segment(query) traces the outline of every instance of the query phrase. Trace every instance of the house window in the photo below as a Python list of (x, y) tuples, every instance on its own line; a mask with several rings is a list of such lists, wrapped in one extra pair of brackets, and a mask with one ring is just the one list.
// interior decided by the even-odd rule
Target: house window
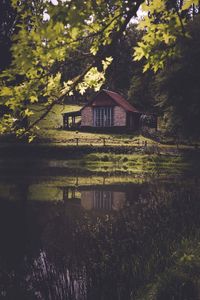
[(109, 127), (113, 126), (113, 108), (111, 107), (96, 107), (98, 108), (94, 108), (94, 126), (99, 127)]

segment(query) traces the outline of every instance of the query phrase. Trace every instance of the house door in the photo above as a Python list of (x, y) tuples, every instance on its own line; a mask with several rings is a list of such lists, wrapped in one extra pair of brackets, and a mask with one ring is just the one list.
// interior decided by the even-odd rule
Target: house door
[(127, 115), (127, 126), (129, 129), (133, 129), (134, 127), (134, 115), (129, 113)]

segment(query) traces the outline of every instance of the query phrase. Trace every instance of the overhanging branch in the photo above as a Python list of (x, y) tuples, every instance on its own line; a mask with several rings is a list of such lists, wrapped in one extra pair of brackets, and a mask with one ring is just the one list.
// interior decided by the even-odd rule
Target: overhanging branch
[[(85, 76), (91, 69), (108, 56), (110, 56), (110, 52), (113, 46), (114, 47), (115, 46), (118, 40), (121, 36), (132, 18), (132, 17), (136, 16), (137, 10), (138, 10), (140, 5), (145, 1), (143, 0), (138, 0), (136, 3), (135, 1), (132, 7), (130, 7), (130, 8), (121, 24), (121, 25), (118, 31), (113, 32), (113, 34), (111, 43), (100, 48), (96, 55), (94, 57), (93, 63), (88, 66), (74, 81), (70, 88), (65, 92), (61, 91), (61, 92), (60, 96), (51, 102), (46, 108), (46, 109), (39, 118), (38, 118), (32, 123), (28, 126), (22, 134), (21, 137), (23, 136), (33, 128), (42, 120), (46, 117), (53, 107), (57, 104), (62, 103), (62, 102), (66, 96), (70, 94), (84, 78)], [(104, 31), (109, 25), (110, 27), (110, 22), (104, 27)]]

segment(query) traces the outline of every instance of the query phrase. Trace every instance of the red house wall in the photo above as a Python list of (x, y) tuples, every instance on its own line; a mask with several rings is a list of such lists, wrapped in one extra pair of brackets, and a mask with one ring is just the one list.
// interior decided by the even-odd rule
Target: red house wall
[(93, 111), (92, 107), (88, 107), (90, 106), (86, 107), (81, 111), (81, 127), (88, 126), (86, 127), (90, 126), (89, 127), (93, 126)]
[(122, 108), (119, 106), (115, 106), (114, 109), (114, 126), (126, 126), (126, 111)]

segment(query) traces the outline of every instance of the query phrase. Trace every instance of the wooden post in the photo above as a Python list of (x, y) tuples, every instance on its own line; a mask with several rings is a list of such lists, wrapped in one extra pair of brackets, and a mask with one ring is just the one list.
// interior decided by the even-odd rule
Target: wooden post
[(68, 186), (67, 188), (63, 188), (63, 201), (67, 201), (69, 198), (69, 193)]
[(64, 129), (68, 128), (68, 116), (63, 115), (63, 127)]
[(72, 199), (76, 198), (75, 197), (75, 188), (73, 187), (71, 191), (72, 191)]
[(103, 138), (103, 145), (105, 148), (106, 145), (105, 138)]
[(63, 128), (65, 128), (65, 116), (63, 114)]
[(79, 138), (76, 138), (76, 146), (78, 146), (78, 144)]

